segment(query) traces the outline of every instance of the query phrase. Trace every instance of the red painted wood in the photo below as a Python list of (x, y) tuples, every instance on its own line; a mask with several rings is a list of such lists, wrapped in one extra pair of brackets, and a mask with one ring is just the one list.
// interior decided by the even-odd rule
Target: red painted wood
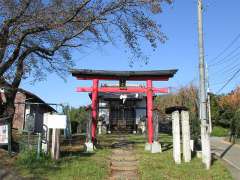
[(148, 143), (151, 144), (152, 144), (153, 140), (153, 95), (152, 84), (152, 80), (147, 80), (147, 116), (148, 132)]
[[(112, 92), (129, 93), (147, 93), (147, 88), (135, 87), (129, 87), (125, 89), (121, 89), (117, 87), (100, 87), (99, 89), (98, 87), (98, 92)], [(169, 93), (169, 88), (152, 88), (153, 93)], [(94, 90), (90, 87), (78, 87), (76, 91), (79, 92), (91, 92)]]
[(92, 90), (92, 140), (94, 141), (96, 137), (97, 120), (97, 114), (98, 98), (98, 86), (99, 80), (97, 79), (93, 79), (93, 87), (91, 88)]

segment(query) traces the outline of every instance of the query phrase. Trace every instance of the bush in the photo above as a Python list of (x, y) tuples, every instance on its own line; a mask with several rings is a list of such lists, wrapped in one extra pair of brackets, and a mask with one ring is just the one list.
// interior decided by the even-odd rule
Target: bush
[(49, 165), (51, 162), (51, 161), (50, 157), (45, 155), (46, 154), (41, 154), (39, 158), (37, 158), (37, 153), (36, 151), (32, 149), (33, 150), (25, 150), (20, 153), (19, 154), (17, 160), (17, 164), (21, 166), (23, 166), (29, 168), (34, 168), (38, 167), (45, 166)]
[(229, 129), (228, 128), (224, 128), (220, 126), (217, 126), (213, 127), (213, 129), (211, 135), (211, 136), (224, 137), (228, 136), (229, 134)]

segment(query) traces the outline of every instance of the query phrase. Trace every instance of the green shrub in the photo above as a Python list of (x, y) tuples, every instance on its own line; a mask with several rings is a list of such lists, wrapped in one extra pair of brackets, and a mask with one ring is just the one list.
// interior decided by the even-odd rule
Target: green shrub
[(45, 155), (46, 154), (41, 154), (39, 158), (37, 158), (37, 154), (36, 150), (25, 150), (20, 153), (19, 154), (17, 160), (17, 164), (21, 166), (23, 166), (29, 168), (34, 168), (38, 167), (45, 166), (49, 165), (51, 162), (51, 161), (50, 157)]
[(229, 129), (228, 128), (224, 128), (220, 126), (217, 126), (213, 127), (213, 129), (211, 135), (211, 136), (224, 137), (228, 136), (229, 134)]

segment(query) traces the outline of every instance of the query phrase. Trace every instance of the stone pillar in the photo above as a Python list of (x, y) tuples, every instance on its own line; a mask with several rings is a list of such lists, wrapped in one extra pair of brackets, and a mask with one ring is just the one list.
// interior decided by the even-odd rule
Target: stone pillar
[(158, 110), (154, 110), (153, 117), (153, 124), (154, 132), (153, 143), (151, 149), (151, 153), (157, 153), (162, 152), (161, 145), (158, 140), (159, 138), (159, 125), (158, 127), (159, 121), (159, 115)]
[(181, 115), (182, 129), (182, 136), (183, 152), (183, 157), (185, 162), (190, 162), (191, 160), (191, 151), (190, 138), (190, 134), (189, 117), (189, 112), (187, 111), (181, 111)]
[(179, 114), (179, 110), (178, 112), (177, 110), (172, 113), (172, 126), (173, 142), (173, 154), (174, 160), (176, 164), (180, 164), (181, 162), (181, 156), (180, 139), (180, 125)]
[(91, 135), (92, 126), (92, 114), (90, 109), (86, 109), (88, 112), (88, 119), (86, 127), (86, 141), (84, 145), (84, 148), (86, 152), (93, 152), (94, 147), (93, 149), (92, 134)]

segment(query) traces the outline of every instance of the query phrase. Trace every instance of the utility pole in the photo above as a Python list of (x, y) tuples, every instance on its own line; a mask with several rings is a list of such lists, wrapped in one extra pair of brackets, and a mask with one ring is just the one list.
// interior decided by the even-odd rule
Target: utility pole
[(211, 160), (211, 156), (210, 141), (208, 129), (207, 124), (207, 105), (206, 92), (205, 73), (205, 67), (204, 54), (203, 35), (203, 31), (202, 12), (203, 7), (202, 2), (202, 0), (198, 0), (198, 35), (199, 55), (199, 70), (200, 80), (199, 84), (200, 90), (199, 89), (200, 95), (200, 106), (199, 104), (200, 110), (201, 132), (201, 136), (202, 154), (202, 160), (206, 167), (206, 169), (210, 169)]
[(209, 77), (209, 73), (208, 66), (206, 63), (206, 74), (207, 88), (207, 102), (208, 116), (209, 133), (212, 133), (212, 128), (211, 113), (211, 99), (210, 92)]

